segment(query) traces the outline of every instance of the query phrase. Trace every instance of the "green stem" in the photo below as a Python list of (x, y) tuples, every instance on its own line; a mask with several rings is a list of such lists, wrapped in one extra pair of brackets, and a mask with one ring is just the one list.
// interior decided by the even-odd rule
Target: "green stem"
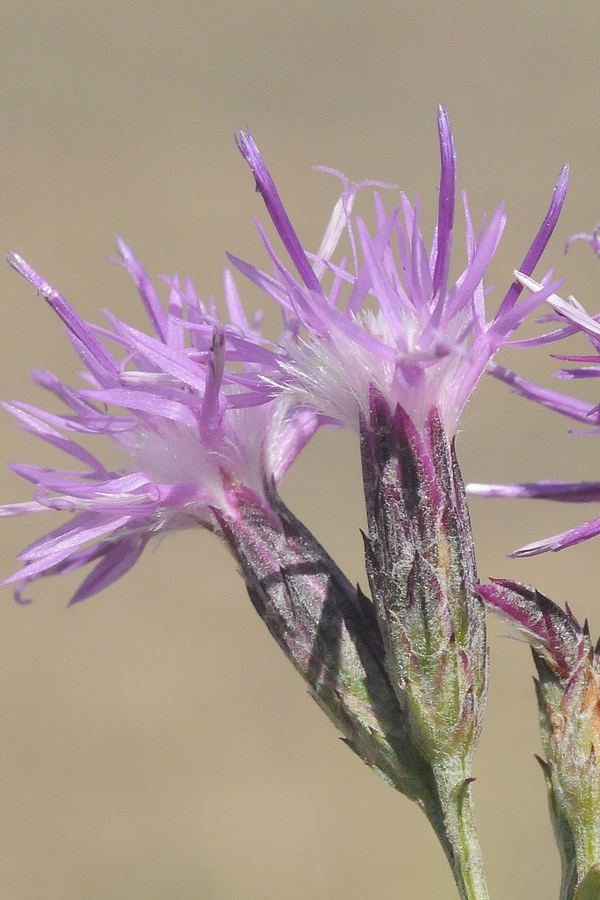
[[(600, 828), (598, 824), (598, 813), (594, 806), (593, 800), (597, 802), (597, 798), (593, 797), (591, 802), (582, 802), (580, 814), (572, 818), (574, 846), (574, 864), (572, 868), (576, 868), (576, 875), (571, 884), (580, 885), (589, 873), (597, 873), (600, 861)], [(573, 891), (565, 894), (566, 898), (579, 897), (579, 891)], [(588, 896), (596, 896), (590, 892)]]
[(467, 778), (455, 782), (453, 787), (448, 786), (448, 776), (445, 772), (438, 780), (441, 803), (444, 810), (445, 827), (448, 840), (452, 848), (452, 858), (451, 863), (455, 880), (461, 900), (489, 900), (489, 895), (484, 874), (482, 854), (476, 830), (470, 782)]

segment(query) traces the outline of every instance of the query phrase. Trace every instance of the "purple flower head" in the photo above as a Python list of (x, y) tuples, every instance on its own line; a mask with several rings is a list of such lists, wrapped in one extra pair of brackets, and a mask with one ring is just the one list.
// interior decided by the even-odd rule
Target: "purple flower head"
[[(386, 671), (406, 718), (409, 734), (433, 772), (453, 850), (456, 882), (461, 885), (463, 835), (454, 827), (456, 802), (470, 804), (471, 765), (480, 732), (488, 679), (484, 606), (476, 590), (477, 578), (466, 499), (454, 447), (454, 437), (461, 412), (494, 355), (543, 297), (520, 298), (523, 286), (515, 280), (491, 320), (486, 319), (484, 277), (502, 235), (505, 219), (502, 207), (476, 230), (464, 194), (463, 203), (466, 222), (466, 266), (454, 281), (451, 258), (455, 214), (456, 162), (453, 140), (445, 110), (440, 110), (438, 125), (441, 155), (441, 171), (437, 223), (429, 250), (421, 230), (419, 201), (412, 203), (401, 193), (396, 207), (388, 214), (378, 191), (374, 195), (374, 230), (352, 211), (360, 185), (350, 185), (341, 175), (343, 190), (316, 256), (303, 250), (275, 186), (249, 133), (237, 138), (277, 232), (297, 273), (289, 270), (258, 226), (275, 271), (272, 276), (231, 256), (229, 261), (280, 305), (291, 333), (298, 332), (277, 362), (280, 373), (272, 382), (294, 406), (310, 409), (359, 432), (368, 527), (365, 545), (367, 571), (379, 628), (385, 648)], [(565, 196), (567, 169), (559, 177), (550, 209), (522, 265), (531, 274), (553, 230)], [(333, 257), (343, 234), (347, 239), (350, 261)], [(472, 895), (488, 896), (482, 881)]]
[[(119, 241), (120, 262), (133, 279), (149, 317), (153, 334), (142, 333), (106, 312), (107, 329), (84, 322), (62, 296), (15, 254), (9, 257), (12, 266), (35, 286), (66, 325), (68, 338), (85, 366), (85, 387), (71, 388), (46, 371), (33, 371), (34, 381), (60, 399), (69, 411), (59, 416), (23, 403), (4, 404), (20, 426), (68, 454), (77, 463), (74, 469), (56, 470), (26, 465), (12, 465), (13, 470), (36, 486), (33, 501), (0, 506), (0, 516), (57, 511), (72, 512), (72, 518), (21, 552), (24, 567), (3, 583), (18, 583), (17, 598), (26, 583), (45, 575), (69, 572), (93, 561), (97, 564), (80, 586), (71, 602), (85, 599), (115, 581), (133, 565), (152, 535), (199, 525), (220, 532), (217, 511), (228, 511), (231, 484), (240, 484), (263, 500), (268, 484), (277, 483), (318, 425), (315, 415), (307, 410), (292, 412), (284, 399), (275, 399), (261, 376), (274, 368), (280, 351), (260, 337), (257, 323), (246, 320), (231, 274), (225, 273), (225, 294), (230, 320), (226, 325), (218, 317), (214, 303), (201, 304), (189, 280), (182, 286), (177, 278), (171, 279), (168, 312), (164, 310), (152, 283), (127, 246)], [(107, 469), (99, 458), (76, 442), (77, 435), (109, 435), (124, 458), (118, 470)]]
[[(372, 392), (384, 398), (393, 412), (399, 404), (420, 429), (436, 406), (448, 436), (455, 434), (458, 419), (473, 389), (501, 345), (542, 300), (537, 296), (519, 301), (522, 285), (514, 281), (495, 315), (488, 322), (485, 311), (484, 276), (499, 243), (506, 222), (502, 206), (477, 230), (473, 223), (465, 194), (462, 198), (466, 223), (466, 265), (456, 280), (450, 277), (455, 210), (456, 155), (446, 112), (441, 108), (438, 117), (441, 169), (437, 223), (429, 251), (421, 230), (419, 200), (412, 204), (402, 192), (397, 207), (386, 213), (380, 193), (374, 192), (375, 227), (372, 234), (361, 217), (351, 213), (360, 185), (350, 185), (342, 175), (343, 191), (316, 256), (304, 251), (251, 135), (241, 132), (237, 142), (253, 173), (266, 207), (298, 276), (294, 275), (276, 254), (263, 230), (258, 226), (276, 273), (272, 276), (232, 256), (231, 263), (280, 305), (287, 320), (296, 322), (302, 339), (280, 363), (280, 383), (296, 404), (310, 407), (341, 423), (358, 429), (361, 417), (368, 421)], [(566, 166), (558, 179), (550, 209), (521, 267), (530, 275), (552, 233), (565, 197), (568, 176)], [(348, 240), (351, 264), (344, 258), (334, 263), (333, 255), (344, 232)]]
[[(577, 368), (563, 368), (556, 372), (556, 377), (565, 380), (591, 379), (600, 377), (600, 315), (592, 316), (571, 296), (566, 300), (533, 280), (519, 274), (520, 281), (537, 295), (542, 295), (553, 310), (553, 314), (545, 317), (545, 321), (557, 323), (558, 327), (541, 337), (513, 343), (522, 347), (553, 343), (576, 334), (583, 334), (593, 347), (590, 355), (553, 355), (558, 360), (577, 364)], [(579, 429), (573, 433), (592, 435), (600, 434), (600, 406), (538, 385), (499, 365), (492, 364), (491, 372), (495, 377), (509, 385), (515, 393), (585, 425), (585, 429)], [(470, 494), (489, 497), (540, 499), (580, 503), (600, 501), (600, 481), (574, 482), (549, 480), (517, 484), (468, 484), (467, 489)], [(548, 551), (559, 551), (600, 534), (600, 518), (595, 518), (571, 529), (528, 544), (513, 553), (515, 557), (536, 555)], [(570, 241), (587, 238), (593, 245), (598, 236), (596, 230), (593, 235), (576, 235)]]

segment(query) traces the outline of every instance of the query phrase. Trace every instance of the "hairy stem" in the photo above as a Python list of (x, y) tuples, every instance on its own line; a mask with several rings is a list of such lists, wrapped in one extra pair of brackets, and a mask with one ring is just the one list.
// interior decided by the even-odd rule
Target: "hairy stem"
[(484, 873), (482, 854), (476, 830), (470, 779), (452, 780), (454, 786), (447, 787), (447, 772), (438, 779), (442, 806), (444, 810), (446, 834), (452, 849), (451, 863), (455, 880), (461, 900), (490, 900)]

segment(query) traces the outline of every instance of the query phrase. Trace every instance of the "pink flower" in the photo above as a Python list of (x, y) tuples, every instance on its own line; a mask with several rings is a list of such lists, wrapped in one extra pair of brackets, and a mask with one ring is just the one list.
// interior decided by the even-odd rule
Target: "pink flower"
[[(36, 486), (34, 500), (0, 507), (1, 516), (69, 510), (74, 517), (21, 552), (24, 567), (4, 582), (17, 582), (19, 598), (24, 584), (41, 576), (71, 571), (93, 561), (97, 564), (75, 593), (72, 603), (90, 596), (118, 579), (133, 565), (152, 536), (174, 529), (202, 526), (218, 532), (220, 527), (214, 510), (228, 510), (228, 486), (240, 483), (264, 500), (266, 484), (277, 483), (319, 424), (315, 415), (308, 411), (291, 411), (287, 400), (275, 399), (260, 375), (274, 368), (280, 350), (260, 337), (257, 324), (247, 322), (231, 274), (225, 274), (225, 296), (231, 322), (222, 324), (213, 305), (202, 305), (189, 281), (182, 287), (176, 278), (170, 281), (169, 312), (165, 312), (149, 279), (125, 243), (118, 242), (122, 264), (134, 280), (152, 326), (153, 335), (140, 332), (106, 312), (109, 328), (100, 328), (83, 321), (62, 296), (15, 254), (9, 260), (15, 269), (30, 280), (64, 322), (72, 345), (86, 367), (84, 387), (70, 388), (48, 372), (34, 370), (33, 379), (65, 403), (69, 412), (60, 416), (22, 403), (4, 404), (22, 428), (66, 452), (82, 468), (55, 470), (20, 464), (11, 468)], [(109, 435), (123, 455), (123, 466), (117, 470), (107, 470), (99, 458), (76, 442), (77, 434)]]
[[(464, 193), (466, 263), (456, 281), (449, 280), (455, 214), (456, 156), (446, 111), (440, 109), (438, 121), (441, 163), (437, 224), (429, 251), (421, 230), (419, 200), (412, 204), (402, 192), (392, 212), (386, 212), (379, 192), (374, 193), (375, 230), (371, 234), (363, 219), (351, 212), (359, 189), (371, 183), (351, 186), (342, 175), (343, 191), (316, 256), (310, 255), (301, 245), (267, 169), (250, 134), (239, 134), (239, 148), (250, 166), (270, 216), (298, 275), (292, 274), (274, 250), (264, 231), (258, 226), (275, 271), (274, 277), (230, 255), (231, 262), (280, 306), (286, 316), (298, 323), (303, 339), (280, 362), (280, 384), (296, 404), (312, 408), (346, 425), (358, 428), (361, 416), (368, 419), (371, 391), (385, 398), (392, 412), (399, 403), (419, 428), (436, 406), (449, 436), (455, 433), (458, 420), (476, 384), (499, 349), (528, 314), (543, 301), (538, 295), (520, 301), (522, 285), (514, 280), (496, 312), (490, 319), (486, 318), (484, 276), (499, 243), (506, 222), (502, 206), (476, 230)], [(520, 269), (530, 275), (555, 226), (565, 196), (568, 174), (566, 166), (560, 174), (549, 211)], [(349, 242), (351, 266), (345, 257), (334, 263), (332, 258), (343, 233)]]

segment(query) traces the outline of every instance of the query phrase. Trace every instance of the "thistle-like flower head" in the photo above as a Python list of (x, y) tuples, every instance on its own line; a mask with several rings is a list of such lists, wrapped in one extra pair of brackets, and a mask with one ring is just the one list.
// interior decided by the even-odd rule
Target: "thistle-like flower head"
[[(374, 194), (374, 231), (352, 210), (360, 187), (342, 179), (343, 189), (316, 257), (305, 252), (251, 135), (241, 134), (238, 140), (277, 232), (298, 274), (292, 274), (260, 229), (275, 270), (273, 277), (231, 256), (232, 263), (279, 304), (298, 339), (277, 362), (281, 373), (274, 383), (296, 406), (310, 409), (360, 432), (368, 531), (365, 541), (368, 577), (385, 646), (387, 671), (411, 724), (413, 738), (435, 770), (441, 792), (448, 798), (469, 784), (469, 768), (480, 730), (487, 685), (487, 657), (483, 603), (475, 591), (476, 575), (469, 519), (453, 441), (461, 411), (496, 352), (543, 297), (520, 299), (522, 285), (515, 279), (492, 319), (486, 317), (484, 277), (506, 224), (502, 206), (476, 230), (465, 195), (466, 263), (458, 277), (451, 277), (456, 185), (456, 156), (448, 119), (442, 108), (438, 118), (441, 166), (437, 223), (429, 249), (421, 231), (419, 200), (412, 204), (403, 193), (392, 212), (386, 212), (380, 192)], [(567, 187), (567, 169), (562, 170), (549, 211), (522, 265), (531, 274), (556, 224)], [(346, 234), (351, 262), (333, 257), (342, 234)]]
[[(455, 212), (456, 156), (447, 115), (441, 108), (438, 120), (441, 166), (437, 223), (429, 250), (421, 230), (419, 199), (413, 205), (402, 192), (397, 206), (387, 213), (380, 193), (374, 193), (375, 228), (372, 234), (362, 218), (351, 213), (360, 185), (350, 185), (342, 175), (343, 190), (316, 257), (303, 250), (275, 186), (251, 136), (243, 132), (238, 139), (240, 149), (251, 168), (271, 218), (298, 275), (293, 275), (276, 253), (262, 229), (261, 234), (276, 271), (273, 277), (231, 256), (231, 262), (280, 305), (287, 318), (295, 321), (306, 338), (281, 363), (281, 384), (299, 405), (305, 405), (358, 430), (361, 418), (368, 420), (372, 391), (386, 399), (392, 413), (399, 404), (420, 429), (435, 406), (450, 438), (468, 398), (496, 351), (541, 299), (535, 296), (519, 301), (522, 285), (515, 280), (491, 320), (486, 319), (484, 277), (502, 235), (505, 219), (502, 205), (479, 229), (474, 226), (465, 194), (463, 200), (466, 229), (466, 264), (457, 278), (450, 277)], [(548, 213), (521, 267), (529, 275), (539, 259), (555, 225), (566, 193), (567, 169), (562, 170)], [(352, 261), (332, 259), (342, 233), (346, 233)]]
[[(251, 601), (279, 645), (307, 683), (315, 699), (341, 731), (350, 747), (369, 765), (425, 809), (448, 853), (441, 809), (430, 767), (413, 741), (383, 664), (383, 648), (370, 601), (350, 584), (320, 544), (283, 504), (275, 489), (282, 476), (321, 422), (312, 410), (291, 408), (289, 398), (274, 396), (266, 378), (285, 350), (260, 338), (258, 323), (246, 320), (231, 274), (225, 274), (225, 292), (230, 322), (224, 325), (213, 304), (201, 304), (191, 284), (170, 280), (169, 312), (165, 312), (149, 279), (126, 245), (119, 241), (120, 260), (134, 280), (152, 325), (153, 335), (140, 332), (107, 313), (109, 329), (85, 323), (62, 296), (16, 255), (10, 263), (36, 287), (67, 326), (68, 337), (85, 366), (85, 388), (69, 388), (48, 372), (33, 372), (34, 380), (64, 402), (70, 411), (61, 416), (21, 403), (5, 404), (20, 426), (70, 455), (81, 468), (60, 471), (18, 464), (11, 468), (36, 486), (35, 500), (0, 507), (0, 516), (57, 511), (72, 513), (72, 518), (23, 551), (24, 567), (3, 583), (17, 583), (17, 600), (28, 583), (42, 576), (73, 571), (95, 561), (70, 603), (92, 596), (119, 578), (133, 565), (152, 536), (182, 528), (204, 526), (224, 540), (240, 569)], [(123, 466), (114, 471), (74, 439), (78, 434), (109, 436), (123, 457)]]
[[(262, 499), (267, 484), (277, 483), (317, 426), (317, 418), (309, 410), (292, 413), (284, 401), (273, 400), (261, 376), (274, 368), (279, 349), (259, 337), (258, 323), (246, 320), (231, 274), (225, 274), (225, 296), (231, 322), (222, 324), (213, 303), (205, 307), (189, 282), (182, 286), (176, 278), (170, 281), (169, 312), (165, 312), (150, 280), (125, 243), (119, 242), (121, 262), (133, 279), (149, 317), (153, 334), (141, 333), (107, 312), (108, 329), (85, 323), (61, 295), (16, 255), (10, 256), (10, 263), (36, 287), (66, 325), (69, 340), (86, 367), (84, 387), (70, 388), (46, 371), (33, 371), (33, 379), (56, 396), (69, 408), (65, 415), (58, 415), (21, 403), (5, 404), (21, 427), (66, 452), (80, 466), (76, 469), (54, 470), (26, 465), (12, 465), (13, 470), (36, 486), (34, 500), (0, 507), (0, 515), (9, 516), (36, 512), (69, 511), (74, 517), (22, 551), (23, 568), (4, 582), (19, 582), (18, 597), (24, 584), (43, 575), (71, 571), (95, 560), (97, 565), (79, 587), (72, 602), (86, 598), (112, 583), (133, 565), (151, 536), (171, 530), (199, 525), (219, 531), (215, 510), (227, 509), (229, 485), (239, 483)], [(122, 468), (108, 470), (99, 457), (76, 442), (77, 435), (109, 435), (122, 454)]]

